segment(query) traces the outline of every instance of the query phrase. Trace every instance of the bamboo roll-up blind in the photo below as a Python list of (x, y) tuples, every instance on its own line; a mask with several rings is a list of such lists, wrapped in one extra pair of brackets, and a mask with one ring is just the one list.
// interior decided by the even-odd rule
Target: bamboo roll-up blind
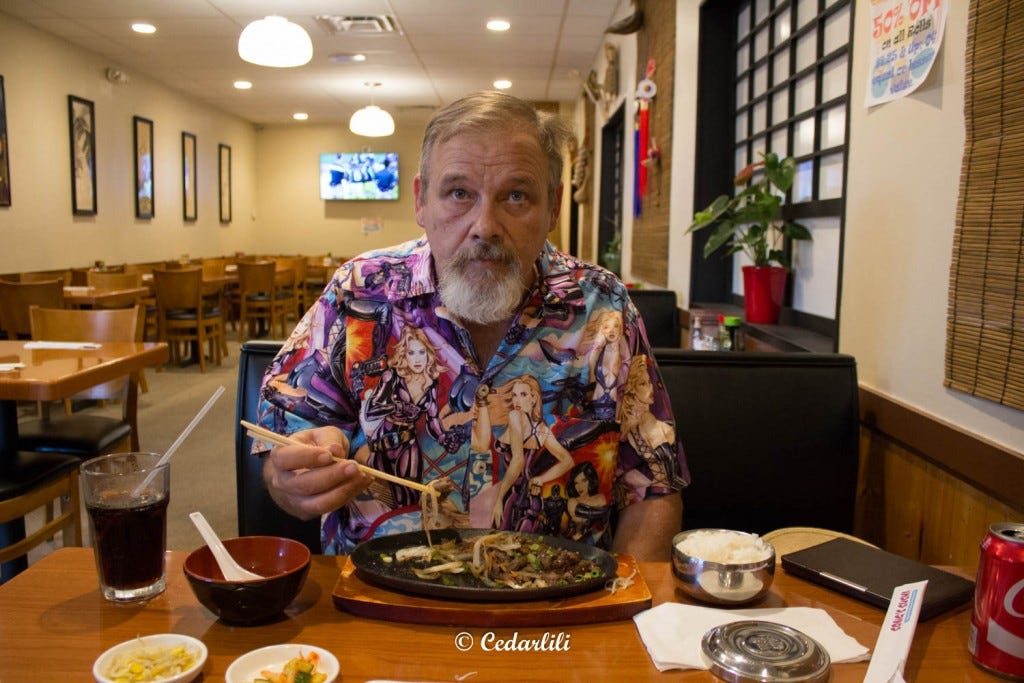
[(1024, 39), (1024, 4), (1018, 0), (970, 0), (965, 77), (965, 110), (966, 140), (961, 173), (951, 269), (948, 309), (945, 386), (1024, 411)]

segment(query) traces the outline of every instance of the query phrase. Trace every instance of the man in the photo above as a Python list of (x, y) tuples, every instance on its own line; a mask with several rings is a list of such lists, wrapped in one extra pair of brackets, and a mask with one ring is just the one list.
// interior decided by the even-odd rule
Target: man
[[(639, 318), (622, 283), (606, 271), (555, 250), (546, 237), (557, 225), (561, 199), (562, 148), (571, 135), (563, 123), (512, 96), (490, 91), (469, 96), (440, 110), (427, 126), (414, 192), (417, 222), (426, 231), (423, 239), (358, 256), (341, 267), (317, 304), (305, 316), (265, 376), (260, 420), (265, 427), (291, 435), (309, 445), (274, 448), (265, 458), (264, 479), (279, 507), (302, 519), (321, 515), (324, 552), (347, 553), (365, 538), (421, 528), (418, 492), (364, 475), (350, 459), (417, 482), (435, 482), (446, 495), (441, 508), (449, 525), (532, 531), (558, 529), (563, 534), (644, 559), (666, 559), (683, 511), (679, 491), (689, 480), (681, 450), (662, 430), (620, 434), (618, 412), (631, 366), (647, 375), (655, 393), (647, 403), (658, 424), (672, 426), (671, 410)], [(597, 476), (586, 504), (575, 505), (575, 518), (550, 519), (552, 511), (569, 508), (549, 499), (568, 495), (570, 470), (586, 462)]]

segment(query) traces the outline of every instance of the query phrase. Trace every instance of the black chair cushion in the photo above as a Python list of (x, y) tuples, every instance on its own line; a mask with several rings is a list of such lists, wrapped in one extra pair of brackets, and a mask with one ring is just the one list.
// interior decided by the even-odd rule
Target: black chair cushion
[[(246, 301), (259, 302), (266, 302), (270, 301), (270, 295), (265, 293), (256, 293), (254, 294), (250, 294), (246, 296)], [(281, 300), (291, 298), (291, 294), (287, 292), (279, 292), (273, 297), (277, 300)]]
[[(197, 316), (194, 309), (172, 309), (167, 312), (166, 318), (170, 320), (195, 320)], [(218, 306), (203, 311), (203, 319), (215, 319), (221, 317), (221, 312)]]
[(629, 295), (631, 300), (636, 307), (644, 323), (650, 345), (656, 347), (679, 348), (681, 344), (681, 330), (676, 293), (672, 290), (629, 289)]
[(245, 420), (254, 423), (258, 422), (257, 410), (260, 398), (259, 393), (264, 372), (282, 346), (282, 341), (249, 340), (243, 346), (240, 352), (235, 443), (236, 447), (236, 477), (239, 535), (267, 535), (287, 537), (302, 542), (315, 554), (321, 554), (319, 519), (302, 521), (281, 510), (267, 492), (262, 475), (262, 459), (251, 453), (252, 439), (238, 421)]
[(112, 447), (130, 436), (132, 427), (126, 422), (115, 418), (78, 413), (67, 416), (52, 417), (47, 421), (37, 419), (20, 422), (18, 426), (19, 434), (19, 446), (27, 450), (73, 454), (81, 458), (93, 457), (111, 452)]
[(50, 480), (63, 475), (79, 467), (82, 459), (67, 454), (20, 451), (14, 454), (5, 455), (0, 462), (0, 500), (8, 500), (28, 493)]

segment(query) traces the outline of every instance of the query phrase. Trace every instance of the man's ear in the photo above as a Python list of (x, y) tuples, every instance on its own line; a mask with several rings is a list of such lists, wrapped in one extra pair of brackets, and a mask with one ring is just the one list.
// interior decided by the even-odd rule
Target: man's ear
[(559, 225), (559, 220), (564, 188), (564, 184), (559, 184), (553, 196), (552, 209), (550, 217), (550, 223), (549, 232), (554, 231)]
[(417, 224), (421, 227), (425, 227), (422, 214), (425, 197), (423, 195), (423, 189), (420, 175), (418, 173), (413, 180), (414, 201)]

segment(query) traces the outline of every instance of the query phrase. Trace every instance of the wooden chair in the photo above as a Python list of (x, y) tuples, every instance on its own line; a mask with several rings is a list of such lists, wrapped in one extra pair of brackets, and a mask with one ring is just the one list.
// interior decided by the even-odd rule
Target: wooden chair
[[(66, 453), (88, 458), (122, 450), (140, 451), (137, 412), (138, 376), (134, 374), (112, 382), (93, 387), (75, 395), (76, 399), (97, 400), (118, 399), (122, 401), (122, 414), (120, 419), (81, 412), (52, 418), (45, 410), (40, 419), (19, 422), (19, 446), (28, 450)], [(52, 341), (87, 341), (106, 342), (138, 340), (144, 311), (138, 304), (135, 308), (78, 310), (32, 307), (30, 311), (31, 326), (33, 339)]]
[(34, 305), (50, 308), (64, 308), (63, 279), (50, 280), (26, 283), (15, 283), (0, 281), (0, 328), (6, 331), (8, 339), (29, 338), (31, 334), (29, 315), (29, 308)]
[(182, 342), (194, 343), (194, 350), (201, 372), (205, 373), (206, 365), (204, 346), (209, 345), (209, 355), (217, 365), (221, 363), (221, 347), (224, 330), (220, 308), (208, 306), (203, 299), (202, 268), (193, 268), (175, 270), (153, 269), (153, 279), (157, 303), (159, 340), (169, 342), (171, 362), (181, 362), (183, 356), (178, 345)]
[(53, 270), (26, 272), (20, 273), (18, 282), (29, 283), (44, 282), (59, 279), (66, 284), (71, 282), (71, 273), (70, 269), (55, 269)]
[(290, 271), (280, 271), (285, 282), (279, 281), (275, 261), (263, 261), (254, 263), (238, 262), (238, 294), (240, 305), (238, 336), (239, 342), (243, 341), (248, 327), (251, 336), (256, 336), (256, 326), (262, 321), (266, 321), (271, 335), (278, 326), (280, 330), (280, 338), (286, 338), (286, 317), (289, 311), (295, 310), (295, 299), (293, 293), (286, 287), (289, 282), (294, 286), (294, 277)]
[(220, 308), (222, 320), (222, 327), (225, 333), (221, 335), (221, 355), (227, 355), (226, 332), (230, 314), (231, 303), (227, 286), (222, 282), (215, 282), (225, 277), (228, 260), (223, 258), (212, 258), (202, 260), (203, 286), (203, 297), (208, 306)]
[[(121, 271), (90, 271), (86, 273), (87, 285), (101, 289), (127, 289), (138, 288), (142, 286), (142, 273), (137, 271), (124, 271), (123, 266)], [(138, 335), (135, 340), (141, 342), (145, 340), (146, 328), (151, 322), (155, 328), (156, 320), (155, 298), (151, 300), (153, 304), (151, 314), (147, 302), (147, 297), (139, 296), (136, 300), (135, 305), (144, 305), (138, 331)], [(148, 386), (144, 372), (139, 375), (140, 390), (144, 393), (148, 391)], [(98, 304), (95, 308), (107, 308)]]
[(290, 291), (295, 301), (296, 321), (304, 314), (306, 309), (306, 289), (305, 284), (307, 276), (307, 263), (305, 257), (284, 257), (274, 257), (277, 272), (281, 273), (280, 278), (284, 285), (286, 291)]
[[(0, 561), (3, 565), (1, 584), (28, 566), (27, 555), (33, 549), (53, 537), (58, 531), (62, 532), (64, 546), (82, 546), (79, 482), (79, 468), (81, 460), (75, 456), (59, 453), (19, 451), (5, 456), (4, 464), (0, 471)], [(48, 519), (38, 530), (23, 538), (24, 517), (40, 507), (55, 505), (60, 501), (61, 513)], [(23, 530), (15, 535), (10, 533), (11, 526), (18, 526)]]
[(127, 272), (93, 271), (91, 270), (86, 272), (86, 285), (103, 289), (125, 289), (141, 287), (142, 285), (141, 273), (137, 272)]
[[(157, 340), (157, 317), (156, 300), (150, 285), (150, 293), (141, 299), (141, 303), (145, 305), (146, 309), (146, 313), (143, 340)], [(147, 275), (151, 277), (154, 267), (159, 267), (159, 264), (147, 263), (139, 263), (137, 264), (126, 264), (124, 273), (139, 273), (141, 283)]]

